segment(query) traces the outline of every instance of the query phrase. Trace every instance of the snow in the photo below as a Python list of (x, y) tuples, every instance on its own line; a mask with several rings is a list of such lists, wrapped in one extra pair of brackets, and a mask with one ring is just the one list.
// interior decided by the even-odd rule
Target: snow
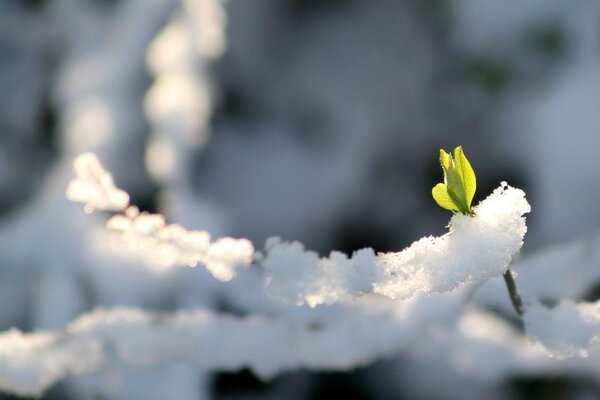
[(89, 213), (97, 209), (103, 210), (124, 211), (111, 216), (106, 225), (108, 229), (120, 234), (133, 250), (142, 255), (151, 263), (163, 266), (186, 265), (193, 267), (201, 263), (219, 280), (228, 281), (234, 277), (236, 267), (249, 265), (253, 260), (254, 248), (251, 242), (245, 239), (221, 238), (211, 243), (211, 235), (206, 231), (189, 231), (177, 224), (166, 224), (164, 217), (159, 214), (141, 213), (136, 206), (127, 207), (129, 203), (129, 195), (115, 186), (111, 174), (105, 171), (95, 154), (86, 153), (77, 157), (74, 163), (77, 177), (70, 182), (66, 194), (70, 200), (85, 203), (85, 211)]
[(329, 370), (341, 370), (350, 369), (401, 353), (422, 335), (431, 320), (447, 321), (458, 309), (460, 297), (445, 298), (432, 296), (420, 298), (405, 304), (366, 299), (358, 308), (348, 310), (336, 318), (317, 323), (285, 318), (269, 318), (258, 316), (236, 317), (214, 313), (205, 309), (177, 312), (170, 314), (149, 312), (134, 308), (99, 309), (79, 317), (60, 330), (25, 333), (13, 329), (0, 335), (0, 389), (23, 395), (38, 395), (53, 384), (69, 375), (77, 376), (93, 374), (116, 362), (134, 370), (143, 370), (173, 363), (193, 366), (204, 371), (234, 371), (244, 367), (252, 368), (257, 374), (266, 379), (283, 372), (299, 368)]
[(260, 263), (268, 275), (268, 291), (279, 298), (299, 305), (305, 303), (312, 306), (351, 300), (366, 293), (373, 292), (395, 299), (406, 299), (419, 292), (429, 293), (449, 291), (465, 284), (473, 284), (504, 274), (514, 255), (519, 252), (527, 229), (523, 215), (531, 210), (523, 191), (510, 187), (504, 183), (474, 209), (475, 217), (455, 214), (450, 221), (448, 234), (438, 237), (424, 237), (400, 252), (374, 254), (372, 249), (362, 249), (349, 258), (340, 252), (332, 252), (329, 257), (320, 259), (315, 252), (305, 251), (301, 243), (284, 243), (276, 239), (268, 240), (266, 247), (266, 254)]
[(135, 207), (129, 207), (124, 214), (114, 215), (107, 223), (107, 228), (120, 234), (129, 245), (131, 249), (145, 257), (148, 262), (166, 267), (178, 265), (186, 265), (192, 267), (202, 263), (216, 279), (223, 281), (231, 280), (235, 275), (235, 267), (248, 266), (253, 258), (254, 248), (251, 242), (245, 239), (221, 238), (211, 243), (211, 235), (206, 231), (189, 231), (177, 224), (166, 224), (163, 216), (158, 214), (142, 213)]
[[(260, 262), (267, 276), (269, 291), (277, 297), (300, 305), (306, 303), (311, 306), (346, 301), (371, 291), (394, 299), (406, 299), (418, 292), (447, 292), (461, 285), (481, 282), (505, 272), (514, 255), (520, 250), (526, 230), (524, 214), (531, 210), (523, 191), (513, 188), (502, 182), (501, 186), (479, 205), (474, 208), (475, 217), (455, 214), (450, 221), (448, 234), (438, 237), (424, 237), (402, 251), (375, 255), (373, 249), (362, 249), (349, 258), (342, 253), (333, 251), (328, 258), (319, 259), (315, 252), (305, 251), (301, 243), (284, 243), (275, 237), (266, 242), (266, 254)], [(131, 247), (151, 261), (165, 266), (182, 265), (194, 266), (201, 263), (219, 280), (227, 281), (233, 279), (236, 266), (251, 264), (255, 250), (248, 239), (223, 238), (211, 245), (209, 232), (203, 231), (189, 231), (177, 224), (167, 224), (161, 214), (140, 213), (136, 207), (128, 207), (123, 214), (116, 214), (107, 223), (108, 228), (121, 234)], [(121, 210), (111, 203), (113, 197), (128, 198), (127, 194), (114, 186), (112, 176), (104, 170), (95, 155), (85, 154), (75, 160), (77, 178), (70, 183), (67, 196), (76, 201), (86, 202), (86, 206)]]
[(70, 182), (66, 192), (66, 197), (73, 201), (85, 203), (85, 210), (89, 213), (97, 209), (102, 210), (123, 211), (129, 204), (129, 197), (127, 193), (117, 188), (114, 184), (112, 175), (105, 170), (100, 163), (96, 155), (92, 153), (86, 153), (77, 157), (73, 163), (76, 174), (76, 178)]
[(523, 317), (528, 335), (540, 341), (551, 355), (559, 358), (580, 357), (588, 357), (592, 351), (598, 356), (598, 344), (600, 340), (600, 301), (593, 303), (578, 303), (568, 300), (564, 300), (555, 307), (550, 309), (538, 303), (533, 304), (528, 307)]

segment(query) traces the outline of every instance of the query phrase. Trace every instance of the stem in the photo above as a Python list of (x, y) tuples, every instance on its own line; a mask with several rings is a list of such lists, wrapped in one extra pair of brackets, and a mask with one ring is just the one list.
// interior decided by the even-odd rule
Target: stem
[(509, 294), (512, 304), (515, 310), (520, 316), (523, 314), (522, 307), (522, 301), (514, 280), (510, 268), (503, 275)]

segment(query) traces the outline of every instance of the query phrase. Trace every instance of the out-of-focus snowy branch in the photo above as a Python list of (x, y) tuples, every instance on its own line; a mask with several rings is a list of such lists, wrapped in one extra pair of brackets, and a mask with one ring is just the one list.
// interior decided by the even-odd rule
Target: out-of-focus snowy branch
[[(600, 278), (600, 269), (596, 267), (600, 262), (600, 234), (596, 234), (568, 243), (558, 243), (531, 254), (522, 257), (511, 265), (511, 270), (515, 273), (519, 291), (523, 298), (525, 304), (532, 304), (536, 302), (541, 302), (545, 304), (556, 304), (562, 299), (577, 299), (588, 298), (593, 292)], [(474, 295), (474, 301), (495, 309), (510, 312), (510, 305), (507, 300), (505, 284), (500, 279), (489, 279)]]
[(94, 154), (87, 153), (78, 157), (74, 162), (76, 178), (70, 182), (66, 194), (70, 200), (85, 203), (86, 212), (90, 212), (96, 209), (103, 210), (124, 211), (114, 215), (106, 224), (110, 230), (120, 233), (131, 247), (141, 252), (150, 262), (165, 266), (178, 265), (194, 266), (201, 263), (219, 280), (226, 281), (234, 277), (236, 267), (250, 265), (255, 250), (249, 240), (243, 239), (222, 238), (212, 243), (210, 235), (207, 231), (189, 231), (177, 224), (166, 224), (163, 216), (158, 214), (142, 213), (134, 206), (127, 207), (129, 203), (129, 196), (115, 186), (111, 175), (105, 171)]
[(210, 62), (222, 54), (225, 46), (225, 18), (221, 3), (217, 0), (184, 0), (171, 17), (168, 23), (148, 46), (147, 63), (155, 81), (146, 95), (144, 109), (152, 130), (150, 134), (146, 157), (146, 166), (152, 177), (171, 190), (175, 188), (181, 192), (189, 182), (189, 164), (195, 150), (208, 141), (210, 131), (208, 123), (212, 110), (212, 85), (209, 69)]
[(398, 354), (411, 342), (420, 338), (425, 327), (440, 315), (455, 316), (458, 303), (439, 297), (427, 297), (408, 304), (367, 302), (330, 320), (320, 322), (253, 316), (241, 318), (216, 314), (204, 309), (168, 314), (152, 313), (137, 309), (121, 308), (110, 310), (97, 310), (76, 319), (61, 330), (31, 333), (25, 333), (13, 329), (0, 335), (0, 389), (26, 395), (38, 395), (53, 384), (69, 375), (79, 376), (97, 372), (109, 365), (120, 364), (137, 370), (175, 362), (188, 362), (205, 371), (232, 370), (248, 367), (264, 378), (268, 378), (282, 372), (299, 368), (345, 370)]
[(526, 331), (528, 335), (540, 341), (551, 355), (560, 358), (566, 358), (575, 356), (588, 357), (593, 351), (597, 357), (600, 340), (600, 301), (592, 303), (578, 303), (568, 300), (564, 300), (555, 307), (550, 309), (538, 303), (534, 303), (528, 307), (523, 317), (525, 322)]
[(306, 303), (311, 306), (350, 300), (365, 293), (374, 292), (392, 298), (406, 299), (418, 292), (447, 292), (463, 284), (481, 282), (504, 273), (508, 267), (512, 258), (521, 248), (526, 230), (524, 214), (529, 212), (530, 208), (523, 191), (510, 187), (504, 183), (474, 209), (475, 217), (454, 214), (449, 225), (449, 233), (440, 237), (427, 237), (420, 239), (401, 252), (375, 255), (372, 249), (364, 249), (357, 252), (350, 258), (340, 252), (332, 252), (330, 257), (320, 259), (315, 252), (305, 251), (301, 243), (282, 243), (275, 239), (268, 241), (266, 257), (261, 261), (269, 277), (269, 291), (280, 298), (300, 304)]
[(77, 176), (69, 184), (66, 193), (66, 197), (73, 201), (84, 203), (86, 212), (90, 213), (97, 210), (124, 211), (129, 205), (129, 198), (128, 194), (114, 185), (113, 176), (103, 168), (95, 154), (91, 153), (86, 153), (79, 156), (74, 162), (74, 166)]

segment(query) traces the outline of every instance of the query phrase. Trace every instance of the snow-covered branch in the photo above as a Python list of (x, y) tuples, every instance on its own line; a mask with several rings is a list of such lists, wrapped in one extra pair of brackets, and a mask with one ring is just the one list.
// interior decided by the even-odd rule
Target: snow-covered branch
[(127, 193), (115, 186), (112, 174), (105, 170), (99, 161), (96, 155), (92, 153), (85, 153), (76, 158), (73, 163), (76, 174), (76, 178), (69, 183), (66, 193), (66, 197), (73, 201), (84, 203), (86, 212), (90, 213), (97, 210), (124, 211), (129, 205), (129, 197)]
[[(279, 298), (300, 305), (305, 303), (311, 306), (351, 300), (364, 294), (373, 292), (395, 299), (406, 299), (418, 292), (447, 292), (463, 284), (477, 283), (502, 274), (506, 271), (513, 257), (520, 249), (527, 229), (523, 215), (531, 210), (523, 191), (511, 187), (504, 183), (475, 208), (473, 217), (457, 214), (451, 218), (448, 234), (438, 237), (423, 237), (401, 252), (375, 254), (372, 249), (360, 249), (350, 258), (339, 252), (332, 252), (329, 258), (319, 258), (315, 252), (305, 251), (301, 243), (285, 243), (274, 237), (267, 242), (265, 255), (257, 258), (267, 274), (269, 292)], [(178, 225), (166, 225), (163, 215), (140, 213), (136, 207), (129, 207), (124, 213), (113, 216), (106, 226), (121, 233), (126, 240), (150, 259), (163, 265), (195, 265), (202, 262), (216, 278), (225, 281), (233, 278), (236, 266), (249, 264), (253, 260), (254, 248), (248, 240), (225, 238), (211, 244), (209, 232), (190, 232)], [(90, 176), (108, 176), (93, 155), (85, 154), (76, 159), (74, 163), (78, 178), (68, 187), (67, 196), (73, 200), (83, 201), (96, 207), (107, 203), (105, 193), (117, 190), (110, 179), (89, 179), (89, 164), (94, 165), (97, 173)], [(85, 178), (85, 186), (77, 183)], [(72, 191), (73, 186), (84, 189)]]
[(374, 292), (391, 298), (406, 299), (418, 292), (447, 292), (463, 284), (482, 282), (492, 277), (502, 275), (507, 269), (513, 257), (520, 249), (527, 229), (523, 215), (531, 211), (523, 191), (510, 187), (504, 183), (474, 209), (475, 217), (457, 214), (452, 217), (449, 226), (449, 233), (439, 237), (423, 237), (401, 252), (376, 254), (370, 249), (362, 249), (349, 258), (340, 252), (332, 252), (328, 258), (319, 258), (315, 252), (305, 251), (301, 243), (283, 243), (276, 239), (267, 242), (266, 255), (262, 261), (269, 278), (268, 290), (279, 298), (299, 304), (307, 303), (312, 306), (350, 300), (365, 293)]
[(344, 370), (367, 364), (381, 358), (397, 355), (411, 342), (420, 338), (425, 327), (441, 315), (454, 315), (460, 302), (440, 297), (426, 297), (404, 304), (376, 301), (372, 304), (366, 302), (330, 320), (318, 322), (256, 316), (238, 317), (219, 315), (203, 309), (168, 314), (150, 313), (139, 309), (121, 308), (110, 310), (99, 309), (76, 319), (61, 330), (31, 333), (24, 333), (14, 329), (0, 335), (0, 389), (24, 395), (38, 395), (53, 384), (69, 375), (81, 376), (98, 372), (111, 365), (121, 364), (133, 369), (143, 369), (176, 362), (188, 362), (205, 371), (232, 370), (248, 367), (265, 379), (282, 372), (300, 368)]
[(523, 317), (528, 335), (540, 341), (551, 355), (561, 358), (566, 358), (575, 356), (588, 357), (593, 351), (598, 355), (598, 348), (600, 341), (600, 301), (592, 303), (578, 303), (568, 300), (564, 300), (555, 307), (550, 309), (538, 303), (531, 304), (527, 309)]
[(144, 108), (151, 130), (147, 146), (146, 167), (153, 178), (162, 184), (163, 189), (182, 191), (189, 184), (190, 164), (194, 152), (208, 141), (210, 135), (209, 122), (213, 106), (212, 92), (213, 88), (209, 64), (225, 50), (225, 19), (223, 7), (219, 0), (189, 0), (182, 3), (171, 16), (168, 22), (150, 44), (147, 56), (147, 65), (155, 80), (146, 95)]
[(235, 277), (235, 267), (250, 265), (255, 250), (249, 240), (243, 239), (222, 238), (212, 242), (210, 234), (205, 231), (189, 231), (177, 224), (167, 224), (161, 214), (140, 213), (137, 207), (129, 205), (129, 196), (115, 186), (111, 174), (105, 171), (94, 154), (87, 153), (78, 157), (74, 162), (76, 178), (70, 182), (66, 195), (70, 200), (85, 203), (86, 212), (92, 212), (94, 209), (124, 211), (114, 215), (106, 224), (110, 230), (120, 233), (124, 239), (132, 248), (137, 250), (150, 262), (164, 266), (181, 265), (197, 266), (201, 262), (218, 280), (227, 281)]
[(164, 266), (182, 265), (195, 266), (202, 263), (214, 277), (222, 281), (230, 281), (235, 275), (235, 268), (239, 266), (246, 266), (251, 263), (254, 251), (252, 244), (246, 239), (221, 238), (213, 242), (209, 233), (205, 231), (189, 231), (177, 224), (166, 224), (164, 217), (159, 214), (140, 213), (136, 207), (129, 207), (124, 214), (116, 214), (107, 222), (107, 226), (110, 230), (120, 233), (125, 241), (134, 249), (145, 256), (148, 262)]

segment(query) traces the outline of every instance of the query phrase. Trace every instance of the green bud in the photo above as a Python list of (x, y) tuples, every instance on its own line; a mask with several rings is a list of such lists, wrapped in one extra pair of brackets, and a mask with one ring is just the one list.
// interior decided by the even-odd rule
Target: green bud
[(461, 146), (457, 146), (452, 153), (447, 153), (442, 149), (440, 152), (440, 161), (444, 174), (444, 183), (437, 184), (432, 190), (432, 194), (434, 199), (440, 207), (447, 209), (455, 213), (458, 212), (465, 214), (473, 215), (471, 208), (471, 204), (476, 188), (476, 178), (473, 170), (463, 151)]

